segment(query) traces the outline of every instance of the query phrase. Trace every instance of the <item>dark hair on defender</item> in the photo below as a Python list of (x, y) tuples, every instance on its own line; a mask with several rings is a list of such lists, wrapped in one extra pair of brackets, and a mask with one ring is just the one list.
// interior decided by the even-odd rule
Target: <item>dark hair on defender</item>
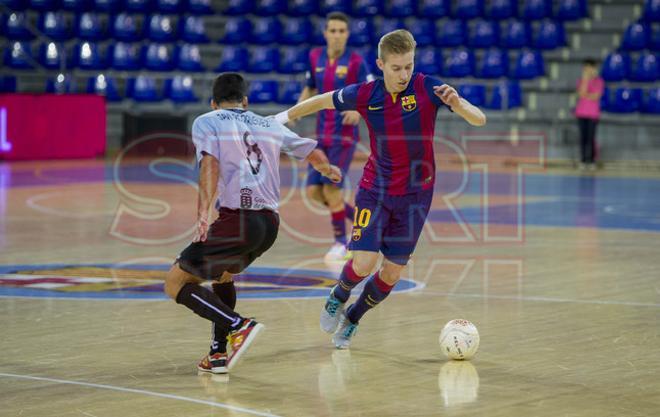
[(341, 21), (347, 24), (348, 27), (349, 23), (349, 18), (345, 13), (336, 11), (329, 13), (326, 17), (326, 21), (325, 26), (327, 29), (328, 22), (332, 20), (336, 20)]
[(243, 98), (247, 95), (248, 87), (246, 82), (240, 74), (231, 72), (227, 72), (219, 75), (215, 80), (213, 86), (213, 99), (216, 104), (220, 104), (222, 102), (242, 102)]
[(585, 65), (595, 67), (597, 66), (596, 60), (592, 58), (588, 58), (583, 61), (583, 65)]

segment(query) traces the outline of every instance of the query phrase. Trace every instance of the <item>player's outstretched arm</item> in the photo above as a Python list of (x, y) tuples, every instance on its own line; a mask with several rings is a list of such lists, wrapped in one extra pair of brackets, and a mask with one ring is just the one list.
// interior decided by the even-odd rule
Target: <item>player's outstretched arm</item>
[(198, 202), (197, 225), (193, 242), (204, 241), (206, 240), (209, 227), (208, 218), (211, 205), (216, 192), (219, 176), (219, 161), (212, 155), (205, 153), (200, 162)]
[(332, 181), (336, 183), (340, 182), (342, 178), (341, 170), (335, 165), (331, 165), (327, 157), (324, 152), (318, 149), (314, 149), (307, 157), (306, 160), (311, 164), (313, 168)]
[(280, 113), (275, 116), (278, 121), (283, 124), (287, 123), (290, 120), (296, 120), (307, 115), (317, 112), (324, 109), (335, 109), (332, 97), (334, 92), (334, 90), (326, 93), (314, 96), (303, 101), (290, 108), (290, 109)]
[(485, 125), (487, 120), (485, 114), (477, 107), (473, 105), (467, 100), (460, 97), (454, 88), (444, 83), (442, 86), (436, 86), (433, 88), (436, 95), (457, 114), (473, 126), (481, 126)]

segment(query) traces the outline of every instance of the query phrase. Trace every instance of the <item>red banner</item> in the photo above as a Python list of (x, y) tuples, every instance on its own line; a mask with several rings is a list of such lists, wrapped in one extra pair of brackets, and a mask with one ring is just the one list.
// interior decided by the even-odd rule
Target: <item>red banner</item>
[(62, 95), (40, 94), (0, 94), (0, 160), (25, 160), (75, 158), (88, 158), (104, 155), (106, 143), (106, 112), (105, 99), (101, 96), (81, 94)]

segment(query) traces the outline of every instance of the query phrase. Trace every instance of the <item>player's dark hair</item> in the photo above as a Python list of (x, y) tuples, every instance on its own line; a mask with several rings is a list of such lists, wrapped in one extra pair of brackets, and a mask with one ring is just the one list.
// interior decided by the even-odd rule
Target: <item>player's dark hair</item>
[(220, 104), (222, 102), (242, 102), (243, 98), (247, 95), (248, 88), (247, 83), (239, 73), (227, 72), (219, 75), (215, 80), (213, 86), (213, 99), (216, 104)]
[(591, 58), (588, 58), (583, 60), (583, 65), (589, 66), (596, 67), (597, 64), (595, 59)]
[(325, 29), (328, 25), (328, 22), (332, 20), (336, 20), (341, 21), (347, 24), (348, 27), (349, 23), (349, 18), (345, 13), (336, 11), (329, 13), (326, 17)]

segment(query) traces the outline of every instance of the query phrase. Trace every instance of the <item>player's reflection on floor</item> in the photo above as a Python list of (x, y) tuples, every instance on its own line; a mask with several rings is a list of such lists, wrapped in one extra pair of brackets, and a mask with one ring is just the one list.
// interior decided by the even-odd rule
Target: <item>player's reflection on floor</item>
[(473, 364), (468, 361), (460, 361), (450, 360), (441, 367), (438, 377), (438, 385), (443, 403), (444, 407), (451, 407), (476, 401), (478, 396), (479, 382), (479, 376), (477, 371)]

